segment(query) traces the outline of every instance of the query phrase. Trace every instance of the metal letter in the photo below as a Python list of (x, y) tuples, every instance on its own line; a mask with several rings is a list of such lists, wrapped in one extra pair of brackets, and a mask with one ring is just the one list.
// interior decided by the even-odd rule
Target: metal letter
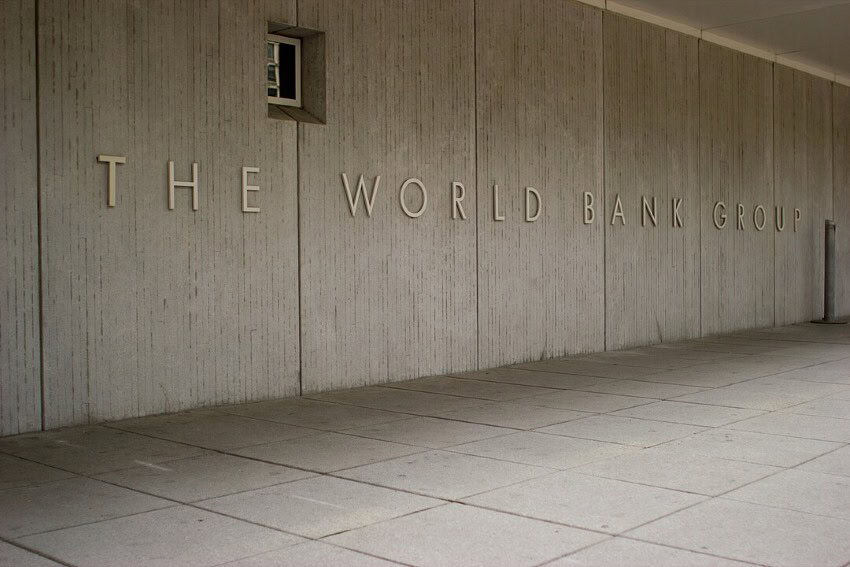
[(653, 226), (657, 226), (657, 206), (656, 197), (652, 196), (652, 207), (650, 208), (646, 197), (642, 196), (642, 205), (641, 222), (642, 226), (646, 227), (647, 214), (648, 214), (650, 221), (653, 225)]
[[(427, 192), (423, 184), (419, 179), (413, 178), (408, 178), (401, 186), (399, 196), (401, 207), (406, 215), (411, 218), (416, 218), (422, 215), (426, 209), (428, 203)], [(414, 185), (418, 186), (422, 194), (422, 203), (420, 209), (417, 211), (412, 211), (407, 208), (404, 197), (406, 188), (410, 185)]]
[(367, 196), (366, 192), (364, 179), (362, 173), (359, 177), (355, 194), (353, 198), (350, 189), (349, 182), (345, 173), (341, 173), (344, 187), (347, 198), (350, 212), (354, 218), (361, 195), (362, 195), (365, 205), (367, 216), (371, 217), (372, 212), (375, 199), (380, 182), (381, 176), (377, 175), (373, 183), (371, 195)]
[[(766, 213), (765, 209), (762, 205), (758, 205), (754, 210), (753, 217), (753, 221), (755, 226), (758, 231), (762, 231), (764, 229), (766, 222)], [(757, 219), (760, 212), (761, 218), (761, 223)]]
[(101, 154), (97, 156), (97, 161), (103, 163), (108, 163), (107, 205), (109, 207), (116, 207), (116, 164), (125, 164), (127, 160), (126, 156), (116, 156)]
[(798, 228), (799, 221), (801, 220), (801, 211), (799, 208), (795, 208), (794, 211), (794, 232), (797, 232)]
[(248, 174), (252, 173), (257, 174), (261, 171), (258, 167), (247, 167), (243, 166), (241, 169), (242, 173), (242, 212), (249, 213), (259, 213), (260, 209), (258, 206), (252, 207), (248, 205), (248, 191), (259, 191), (260, 187), (256, 185), (248, 185)]
[(777, 230), (780, 232), (784, 231), (785, 225), (785, 207), (775, 207), (775, 222)]
[[(718, 230), (722, 230), (725, 227), (727, 219), (726, 210), (726, 206), (723, 201), (719, 201), (715, 203), (713, 211), (713, 221), (715, 226)], [(718, 216), (718, 209), (722, 209), (723, 212)]]
[(493, 189), (493, 212), (495, 221), (504, 221), (505, 219), (504, 215), (501, 215), (499, 211), (499, 189), (497, 184), (494, 184)]
[(456, 219), (459, 217), (466, 221), (467, 217), (462, 206), (461, 202), (465, 197), (465, 188), (463, 184), (459, 182), (452, 182), (452, 218)]
[(626, 224), (621, 200), (618, 194), (617, 194), (615, 199), (615, 203), (614, 207), (611, 221), (611, 225), (614, 225), (617, 218), (619, 217), (623, 226)]
[(168, 206), (169, 210), (173, 210), (175, 206), (174, 188), (179, 187), (192, 188), (192, 211), (198, 211), (198, 164), (195, 162), (192, 163), (192, 182), (182, 181), (175, 181), (174, 176), (174, 161), (168, 161)]
[(584, 205), (583, 220), (584, 224), (591, 224), (595, 221), (594, 199), (593, 194), (589, 192), (584, 192), (583, 195)]
[(744, 230), (744, 219), (745, 209), (743, 203), (737, 203), (736, 207), (737, 213), (737, 230)]
[[(534, 187), (525, 187), (525, 218), (526, 222), (534, 222), (539, 218), (542, 212), (542, 201), (539, 193)], [(530, 215), (530, 209), (531, 205), (530, 198), (533, 195), (536, 201), (535, 215)]]
[(672, 227), (682, 227), (683, 225), (682, 219), (680, 215), (680, 209), (682, 202), (682, 198), (672, 198), (672, 214), (673, 220)]

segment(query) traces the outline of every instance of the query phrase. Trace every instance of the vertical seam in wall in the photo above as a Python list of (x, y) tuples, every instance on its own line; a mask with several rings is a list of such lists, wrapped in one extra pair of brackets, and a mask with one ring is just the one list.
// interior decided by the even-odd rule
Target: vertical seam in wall
[(702, 146), (703, 142), (702, 121), (703, 110), (701, 69), (702, 67), (702, 40), (697, 37), (697, 131), (698, 135), (697, 142), (697, 207), (698, 247), (699, 254), (698, 281), (699, 305), (698, 337), (704, 336), (703, 321), (703, 295), (702, 286), (703, 274), (702, 270), (703, 260), (702, 211), (704, 181), (702, 175)]
[[(772, 111), (771, 122), (771, 153), (772, 185), (771, 189), (774, 212), (774, 218), (775, 220), (777, 202), (776, 187), (776, 126), (777, 112), (775, 96), (776, 92), (776, 63), (770, 63), (771, 75), (771, 107)], [(773, 247), (772, 255), (774, 276), (773, 281), (773, 326), (777, 325), (777, 288), (778, 278), (777, 269), (776, 244), (778, 237), (778, 233), (775, 229), (772, 241)], [(793, 99), (793, 82), (792, 84), (792, 101)]]
[[(296, 219), (297, 227), (296, 250), (297, 271), (298, 323), (298, 396), (303, 396), (303, 330), (302, 275), (301, 246), (302, 240), (301, 217), (301, 177), (300, 173), (301, 159), (300, 150), (303, 127), (301, 123), (296, 121), (296, 198)], [(299, 13), (299, 0), (295, 1), (295, 22), (296, 26), (300, 23), (298, 19)]]
[(479, 163), (478, 150), (478, 86), (477, 75), (478, 71), (477, 26), (477, 0), (472, 0), (473, 16), (472, 28), (473, 34), (473, 107), (474, 175), (476, 207), (475, 224), (475, 291), (476, 329), (475, 333), (476, 339), (476, 369), (480, 369), (481, 351), (480, 306), (480, 244), (479, 225), (480, 221), (479, 200), (479, 190), (478, 167)]
[(40, 79), (39, 21), (39, 0), (34, 0), (35, 88), (36, 134), (36, 180), (37, 184), (36, 199), (37, 233), (38, 256), (37, 261), (38, 285), (39, 357), (40, 407), (40, 415), (41, 429), (46, 430), (45, 403), (44, 337), (43, 265), (42, 214), (42, 189), (41, 154)]
[(606, 65), (605, 32), (606, 12), (602, 10), (600, 16), (600, 32), (601, 67), (600, 80), (601, 112), (601, 145), (602, 149), (601, 162), (601, 219), (603, 230), (603, 263), (602, 270), (603, 280), (602, 284), (603, 294), (603, 351), (608, 351), (608, 337), (607, 333), (608, 305), (607, 300), (608, 296), (607, 283), (608, 244), (607, 240), (606, 199), (607, 192), (606, 181), (606, 96)]

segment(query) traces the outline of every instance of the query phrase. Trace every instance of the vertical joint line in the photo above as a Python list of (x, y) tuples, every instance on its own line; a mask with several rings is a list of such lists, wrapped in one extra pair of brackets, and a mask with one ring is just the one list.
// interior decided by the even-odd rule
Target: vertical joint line
[(40, 68), (39, 29), (39, 1), (35, 0), (34, 5), (34, 29), (35, 85), (36, 139), (36, 180), (37, 184), (36, 199), (37, 243), (38, 254), (37, 261), (38, 284), (37, 289), (38, 294), (39, 350), (40, 418), (41, 431), (46, 429), (45, 402), (44, 310), (43, 277), (42, 190), (41, 154)]
[(479, 233), (480, 213), (479, 203), (480, 199), (480, 192), (478, 172), (479, 159), (478, 152), (478, 128), (477, 124), (478, 112), (478, 69), (477, 44), (478, 40), (477, 31), (477, 0), (473, 0), (473, 20), (472, 24), (473, 34), (473, 109), (474, 175), (476, 204), (475, 227), (475, 285), (476, 329), (475, 333), (476, 357), (476, 370), (481, 368), (481, 340), (480, 317), (480, 237)]

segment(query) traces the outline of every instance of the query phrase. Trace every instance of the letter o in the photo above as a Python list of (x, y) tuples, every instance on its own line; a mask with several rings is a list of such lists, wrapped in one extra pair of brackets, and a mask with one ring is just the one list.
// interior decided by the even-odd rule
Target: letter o
[[(762, 205), (758, 205), (754, 210), (753, 215), (753, 222), (755, 226), (758, 231), (762, 231), (765, 227), (766, 223), (766, 213), (765, 209)], [(757, 219), (760, 213), (761, 217), (761, 223)]]
[[(416, 218), (422, 215), (426, 210), (428, 201), (427, 192), (421, 180), (414, 178), (409, 178), (401, 185), (399, 197), (401, 206), (406, 215), (411, 218)], [(422, 204), (419, 210), (414, 212), (408, 209), (405, 202), (405, 191), (408, 186), (413, 184), (417, 186), (421, 191), (423, 199)]]
[[(726, 205), (723, 201), (719, 201), (715, 203), (713, 211), (713, 221), (715, 226), (718, 230), (722, 230), (725, 226), (727, 221), (726, 209)], [(722, 213), (718, 216), (718, 209), (722, 209)]]

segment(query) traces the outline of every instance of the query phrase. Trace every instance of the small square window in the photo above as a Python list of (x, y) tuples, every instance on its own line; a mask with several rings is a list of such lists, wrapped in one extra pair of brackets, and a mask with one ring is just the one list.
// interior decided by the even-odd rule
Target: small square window
[(301, 108), (301, 39), (269, 34), (267, 38), (266, 64), (267, 68), (267, 93), (268, 103)]

